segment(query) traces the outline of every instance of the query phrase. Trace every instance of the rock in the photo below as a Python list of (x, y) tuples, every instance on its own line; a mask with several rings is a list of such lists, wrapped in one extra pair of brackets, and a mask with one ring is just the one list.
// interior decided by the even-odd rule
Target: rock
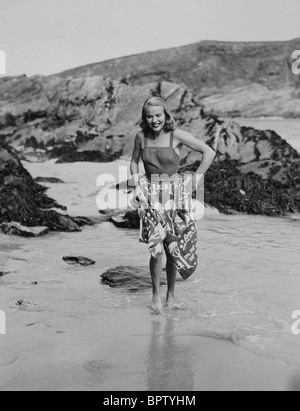
[[(107, 210), (99, 210), (100, 215), (101, 213), (100, 221), (105, 222), (114, 222), (110, 219), (112, 219), (112, 217), (117, 217), (117, 221), (119, 217), (122, 213), (124, 216), (124, 211), (123, 211), (119, 209), (114, 210), (110, 209), (105, 209)], [(120, 223), (125, 221), (123, 220), (125, 219), (121, 218), (121, 221), (117, 222), (119, 221), (116, 222), (116, 226)]]
[(5, 235), (15, 235), (25, 237), (40, 237), (45, 235), (49, 233), (50, 229), (47, 227), (26, 227), (21, 225), (20, 223), (13, 222), (11, 223), (2, 223), (0, 226)]
[(88, 225), (93, 225), (93, 221), (86, 217), (79, 216), (77, 217), (72, 217), (72, 222), (76, 224), (76, 225), (80, 227)]
[(63, 155), (58, 159), (57, 163), (63, 163), (86, 162), (98, 162), (100, 163), (111, 162), (119, 158), (120, 158), (123, 153), (122, 151), (118, 153), (110, 154), (102, 153), (98, 151), (85, 151), (79, 152), (75, 151), (77, 152), (70, 153)]
[(57, 178), (51, 177), (38, 177), (33, 180), (37, 183), (41, 183), (58, 184), (62, 184), (65, 183), (61, 180)]
[(63, 261), (70, 265), (74, 265), (78, 264), (84, 266), (88, 266), (95, 265), (96, 262), (92, 260), (85, 257), (71, 257), (65, 256), (64, 258), (63, 256)]
[[(0, 141), (0, 224), (15, 222), (27, 227), (47, 227), (52, 231), (79, 231), (81, 226), (93, 223), (88, 219), (80, 217), (76, 218), (61, 214), (51, 209), (53, 208), (65, 210), (66, 208), (58, 204), (57, 202), (46, 196), (45, 191), (48, 189), (33, 181), (31, 176), (21, 163), (15, 150), (8, 146), (2, 141)], [(37, 235), (45, 232), (44, 229), (32, 230), (31, 231), (17, 225), (16, 228), (4, 225), (4, 230), (18, 232), (19, 229), (23, 230), (23, 235)]]
[(123, 213), (123, 215), (115, 216), (111, 217), (110, 220), (117, 228), (128, 228), (127, 225), (127, 220), (125, 220), (124, 215)]
[[(214, 116), (206, 116), (206, 134), (212, 137), (206, 141), (217, 153), (216, 160), (206, 174), (205, 179), (205, 204), (218, 208), (221, 212), (230, 213), (234, 211), (252, 214), (260, 214), (272, 216), (289, 214), (300, 210), (300, 156), (298, 152), (273, 131), (261, 131), (246, 127), (240, 127), (236, 122), (224, 122)], [(188, 152), (180, 169), (180, 173), (195, 172), (200, 164), (200, 160), (196, 161)], [(221, 134), (216, 136), (216, 127), (221, 124), (223, 128)]]
[(0, 271), (0, 278), (8, 275), (12, 273), (10, 272), (6, 272)]
[(140, 222), (138, 214), (136, 211), (129, 211), (125, 213), (124, 213), (114, 216), (111, 217), (110, 220), (117, 228), (138, 229), (140, 226)]
[(300, 50), (300, 38), (291, 41), (275, 42), (237, 42), (203, 41), (190, 45), (141, 54), (88, 65), (70, 70), (59, 74), (60, 78), (66, 79), (70, 77), (79, 79), (86, 76), (100, 76), (112, 79), (124, 78), (124, 72), (131, 76), (130, 86), (140, 86), (152, 82), (164, 82), (162, 93), (164, 97), (168, 98), (179, 90), (168, 83), (185, 84), (190, 89), (195, 97), (196, 103), (202, 106), (207, 112), (226, 117), (242, 117), (277, 116), (299, 118), (300, 111), (299, 78), (292, 73), (291, 66), (293, 62), (292, 55), (295, 50)]
[[(285, 141), (272, 130), (261, 131), (241, 126), (235, 122), (222, 120), (214, 114), (222, 114), (227, 116), (268, 115), (300, 117), (300, 99), (298, 79), (290, 70), (292, 51), (300, 47), (300, 38), (289, 42), (265, 43), (243, 43), (203, 42), (186, 47), (149, 53), (83, 67), (53, 76), (18, 77), (0, 79), (0, 123), (1, 137), (23, 153), (29, 149), (40, 158), (57, 158), (59, 162), (91, 161), (108, 162), (118, 158), (131, 156), (141, 108), (146, 96), (162, 95), (175, 114), (178, 126), (206, 142), (217, 152), (215, 163), (207, 175), (208, 185), (206, 203), (224, 212), (245, 212), (272, 215), (284, 214), (299, 209), (299, 154)], [(48, 210), (56, 206), (45, 196), (45, 187), (36, 185), (28, 192), (17, 183), (15, 176), (5, 176), (4, 185), (0, 184), (0, 221), (17, 221), (26, 225), (44, 225), (53, 230), (78, 231), (81, 225), (74, 219), (67, 216), (62, 218)], [(182, 171), (195, 171), (202, 157), (199, 153), (184, 146), (180, 163)], [(137, 214), (121, 214), (111, 220), (117, 227), (138, 228)], [(217, 125), (222, 125), (223, 132), (216, 136)], [(15, 207), (11, 206), (15, 198), (22, 203)], [(226, 197), (222, 195), (221, 184), (225, 184)], [(217, 188), (214, 193), (213, 183)]]
[[(244, 167), (237, 161), (223, 160), (213, 164), (206, 174), (205, 179), (205, 203), (209, 204), (224, 213), (230, 213), (234, 211), (251, 214), (258, 214), (272, 216), (286, 215), (292, 213), (300, 211), (300, 162), (295, 163), (290, 167), (287, 168), (285, 176), (280, 181), (276, 180), (269, 174), (264, 178), (260, 175), (252, 171), (244, 173), (240, 170)], [(199, 167), (195, 164), (187, 169), (190, 171), (194, 171)], [(185, 166), (180, 170), (185, 173)]]
[(65, 141), (61, 142), (60, 140), (56, 141), (56, 140), (52, 142), (52, 143), (49, 150), (48, 149), (49, 158), (52, 159), (63, 158), (61, 157), (73, 155), (76, 151), (77, 147), (74, 141)]
[(60, 215), (58, 218), (59, 225), (64, 228), (64, 231), (73, 232), (79, 232), (81, 231), (79, 227), (74, 221), (74, 220), (69, 218), (65, 216)]
[[(153, 287), (152, 286), (151, 276), (148, 268), (146, 267), (119, 266), (119, 267), (110, 268), (101, 275), (101, 283), (108, 285), (113, 288), (119, 287), (131, 292), (136, 292)], [(166, 278), (164, 274), (161, 283), (162, 285), (166, 285)]]
[(99, 213), (103, 215), (111, 217), (115, 215), (120, 214), (120, 211), (118, 211), (111, 209), (106, 209), (102, 210), (99, 210)]
[[(262, 48), (266, 54), (269, 48), (274, 54), (274, 47), (282, 58), (280, 62), (286, 72), (286, 46), (268, 44), (239, 44), (205, 43), (200, 45), (201, 65), (197, 62), (195, 69), (200, 76), (198, 83), (195, 78), (195, 72), (190, 78), (190, 68), (195, 58), (189, 60), (189, 66), (184, 69), (181, 64), (187, 64), (177, 56), (173, 56), (171, 66), (162, 71), (148, 73), (148, 65), (130, 66), (133, 72), (144, 70), (129, 85), (121, 81), (125, 73), (113, 72), (119, 64), (119, 60), (109, 70), (110, 74), (105, 78), (100, 75), (78, 77), (77, 71), (75, 78), (65, 78), (64, 74), (50, 77), (16, 78), (0, 79), (0, 126), (2, 138), (19, 150), (27, 158), (31, 155), (40, 161), (49, 158), (57, 158), (60, 163), (84, 161), (99, 162), (110, 162), (123, 156), (131, 156), (134, 137), (139, 128), (137, 124), (140, 111), (146, 96), (161, 95), (167, 100), (169, 106), (175, 113), (179, 126), (206, 141), (210, 138), (214, 123), (213, 116), (204, 115), (203, 107), (207, 107), (207, 111), (227, 115), (234, 113), (244, 115), (233, 107), (245, 105), (245, 111), (256, 110), (261, 117), (266, 106), (271, 107), (271, 111), (278, 110), (272, 114), (279, 117), (282, 97), (282, 109), (293, 112), (293, 116), (300, 114), (300, 96), (297, 90), (296, 76), (290, 74), (290, 87), (286, 88), (286, 79), (275, 84), (273, 75), (268, 72), (259, 85), (251, 84), (249, 62), (241, 50), (248, 49), (256, 56), (258, 67), (262, 62), (256, 49)], [(245, 132), (235, 123), (227, 123), (228, 145), (219, 145), (220, 155), (229, 155), (234, 159), (241, 157), (244, 162), (253, 161), (258, 151), (254, 154), (250, 147), (258, 144), (246, 140)], [(219, 70), (214, 62), (215, 77), (211, 77), (210, 67), (212, 57), (210, 49), (224, 62), (227, 71)], [(238, 85), (245, 80), (230, 59), (236, 62), (237, 54), (245, 65), (245, 69), (250, 76), (245, 86)], [(246, 102), (247, 88), (253, 89), (253, 95), (257, 95), (257, 87), (264, 90), (260, 93), (261, 107), (257, 101), (254, 105), (251, 97)], [(196, 56), (199, 51), (193, 46), (181, 49), (181, 53), (189, 55), (192, 49)], [(190, 161), (195, 161), (198, 155), (190, 150), (184, 150)], [(223, 75), (229, 84), (222, 95), (223, 81), (217, 78)], [(268, 145), (265, 140), (257, 150), (268, 151)], [(152, 65), (153, 53), (149, 61), (147, 56), (135, 56), (133, 60), (144, 58)], [(243, 89), (236, 99), (229, 96), (241, 87)], [(174, 52), (170, 50), (163, 53), (167, 60)], [(278, 97), (277, 87), (282, 87), (285, 91)], [(224, 100), (224, 114), (218, 103)], [(270, 60), (278, 65), (278, 57), (273, 60), (273, 54)], [(202, 81), (206, 84), (204, 90), (200, 85)], [(210, 61), (209, 66), (205, 66), (205, 59)], [(242, 144), (237, 140), (244, 135)], [(125, 68), (131, 58), (124, 62)], [(26, 106), (22, 101), (26, 98)]]

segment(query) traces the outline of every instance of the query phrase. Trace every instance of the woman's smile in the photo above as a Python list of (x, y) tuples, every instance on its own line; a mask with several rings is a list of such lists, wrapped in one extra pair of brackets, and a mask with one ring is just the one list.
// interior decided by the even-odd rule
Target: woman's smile
[(146, 120), (149, 128), (156, 132), (156, 133), (161, 131), (165, 126), (166, 122), (166, 118), (163, 107), (158, 106), (155, 106), (147, 108), (146, 113)]
[(159, 123), (156, 123), (152, 124), (152, 127), (156, 129), (160, 127), (161, 125), (160, 121)]

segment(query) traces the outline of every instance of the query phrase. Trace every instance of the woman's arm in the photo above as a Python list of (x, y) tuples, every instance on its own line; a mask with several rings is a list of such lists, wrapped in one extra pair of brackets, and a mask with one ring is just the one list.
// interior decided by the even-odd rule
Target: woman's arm
[(139, 163), (141, 155), (142, 145), (141, 133), (139, 132), (136, 136), (134, 146), (130, 167), (130, 169), (133, 179), (134, 185), (136, 185), (139, 179), (140, 174), (139, 173)]
[(211, 165), (216, 155), (215, 151), (211, 149), (208, 145), (203, 142), (198, 140), (189, 133), (179, 129), (177, 129), (174, 135), (177, 140), (182, 144), (190, 148), (203, 154), (203, 158), (201, 164), (195, 174), (200, 174), (204, 175)]

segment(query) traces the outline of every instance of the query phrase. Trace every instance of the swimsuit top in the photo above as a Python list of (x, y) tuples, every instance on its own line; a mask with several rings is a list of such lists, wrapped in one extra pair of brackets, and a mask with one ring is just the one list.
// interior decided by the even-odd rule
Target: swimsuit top
[(147, 147), (148, 142), (146, 137), (144, 137), (144, 148), (142, 151), (142, 158), (146, 174), (146, 176), (150, 181), (152, 175), (167, 175), (170, 177), (176, 175), (178, 172), (180, 157), (173, 147), (174, 130), (170, 132), (170, 142), (168, 147)]

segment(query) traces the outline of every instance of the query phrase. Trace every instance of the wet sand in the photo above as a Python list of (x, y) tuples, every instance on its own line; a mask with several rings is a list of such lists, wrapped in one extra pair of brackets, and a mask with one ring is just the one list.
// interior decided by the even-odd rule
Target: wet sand
[[(286, 390), (297, 376), (296, 371), (271, 359), (254, 355), (228, 341), (220, 341), (199, 336), (188, 332), (179, 326), (175, 314), (170, 314), (162, 318), (151, 316), (148, 310), (129, 306), (124, 311), (112, 316), (103, 306), (96, 308), (93, 304), (93, 314), (87, 311), (87, 304), (70, 296), (70, 301), (54, 313), (45, 315), (35, 313), (9, 316), (9, 334), (6, 338), (1, 337), (0, 376), (1, 390), (48, 390), (94, 390), (105, 391), (114, 390), (129, 391), (133, 390), (162, 391), (241, 390)], [(28, 323), (38, 322), (34, 326)]]
[[(183, 310), (175, 312), (166, 310), (164, 316), (153, 315), (150, 308), (151, 290), (130, 293), (100, 284), (100, 275), (107, 267), (122, 265), (145, 266), (148, 260), (147, 246), (139, 243), (137, 230), (118, 230), (109, 222), (85, 228), (81, 233), (53, 233), (41, 239), (25, 239), (0, 235), (0, 270), (13, 272), (0, 279), (0, 309), (7, 314), (7, 335), (0, 335), (0, 390), (100, 390), (192, 391), (211, 390), (295, 390), (299, 388), (300, 362), (299, 338), (291, 334), (291, 313), (299, 308), (298, 292), (300, 284), (298, 269), (300, 260), (298, 251), (299, 219), (270, 219), (263, 217), (207, 215), (199, 224), (199, 250), (201, 257), (198, 271), (189, 281), (177, 283), (178, 297), (184, 304)], [(65, 181), (72, 180), (75, 184), (52, 185), (49, 194), (82, 214), (96, 217), (95, 200), (95, 177), (103, 166), (86, 164), (57, 166), (52, 164), (30, 165), (32, 174), (58, 177)], [(68, 266), (61, 258), (65, 255), (83, 255), (96, 261), (96, 265), (84, 268)], [(15, 304), (21, 299), (32, 301), (31, 305), (20, 307)], [(65, 174), (66, 166), (70, 174)]]
[[(7, 313), (7, 336), (0, 336), (0, 390), (146, 390), (153, 391), (184, 390), (188, 391), (203, 390), (287, 390), (297, 376), (297, 369), (267, 355), (251, 353), (234, 340), (237, 332), (223, 331), (214, 334), (208, 329), (203, 331), (203, 322), (207, 318), (206, 306), (198, 309), (198, 327), (194, 312), (189, 305), (180, 312), (166, 311), (164, 316), (152, 315), (150, 308), (150, 291), (134, 294), (130, 294), (98, 284), (101, 264), (107, 264), (107, 259), (98, 261), (99, 266), (86, 268), (66, 266), (63, 262), (53, 264), (60, 272), (59, 277), (52, 271), (50, 262), (67, 250), (68, 237), (64, 235), (60, 240), (55, 236), (45, 239), (44, 250), (38, 249), (39, 242), (33, 240), (30, 246), (26, 245), (27, 260), (17, 260), (20, 250), (17, 246), (11, 250), (15, 263), (8, 263), (19, 272), (1, 279), (1, 305)], [(22, 297), (39, 305), (30, 307), (24, 311), (13, 304)], [(90, 228), (90, 236), (99, 232), (100, 228)], [(129, 264), (130, 256), (121, 257), (125, 265)], [(195, 280), (190, 284), (184, 282), (184, 287), (194, 288)], [(183, 284), (179, 284), (179, 293), (184, 294)], [(39, 271), (40, 260), (46, 265)], [(236, 321), (233, 314), (230, 322)], [(80, 244), (80, 233), (77, 240)], [(105, 230), (110, 231), (107, 224)]]

